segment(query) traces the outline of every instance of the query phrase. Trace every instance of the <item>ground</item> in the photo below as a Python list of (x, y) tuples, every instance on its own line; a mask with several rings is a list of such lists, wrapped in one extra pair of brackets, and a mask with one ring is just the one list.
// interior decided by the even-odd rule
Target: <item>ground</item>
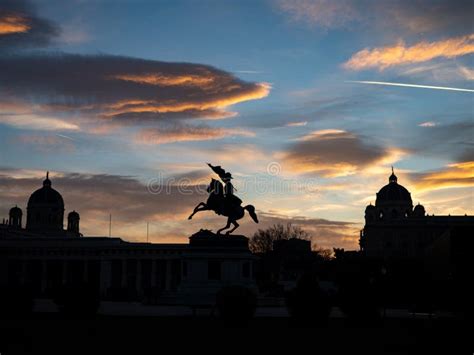
[[(452, 354), (463, 353), (472, 354), (474, 347), (465, 334), (468, 328), (465, 322), (452, 319), (385, 319), (374, 324), (364, 325), (353, 323), (343, 318), (331, 318), (325, 327), (299, 328), (286, 317), (274, 318), (255, 318), (244, 329), (227, 325), (218, 319), (210, 317), (142, 317), (100, 316), (93, 319), (64, 319), (57, 315), (38, 315), (33, 319), (0, 321), (0, 355), (19, 354), (45, 354), (58, 353), (65, 354), (78, 353), (82, 354), (122, 352), (132, 354), (165, 352), (170, 344), (176, 352), (190, 345), (194, 353), (204, 348), (207, 352), (217, 345), (220, 353), (239, 349), (250, 353), (256, 343), (263, 343), (268, 350), (275, 346), (279, 349), (287, 343), (290, 347), (305, 349), (310, 346), (318, 353), (339, 353), (350, 354), (371, 352), (381, 354), (431, 353)], [(247, 334), (242, 338), (242, 331)]]

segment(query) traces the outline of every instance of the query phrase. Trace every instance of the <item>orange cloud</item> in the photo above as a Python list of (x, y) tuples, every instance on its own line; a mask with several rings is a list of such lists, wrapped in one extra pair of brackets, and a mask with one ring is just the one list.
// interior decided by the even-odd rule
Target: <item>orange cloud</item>
[[(256, 83), (251, 90), (243, 91), (231, 92), (232, 87), (225, 88), (229, 91), (228, 96), (222, 97), (210, 97), (207, 100), (204, 98), (198, 101), (179, 102), (175, 100), (170, 100), (166, 102), (161, 102), (154, 100), (129, 100), (121, 101), (105, 106), (109, 111), (104, 114), (105, 118), (130, 113), (157, 113), (161, 114), (168, 113), (194, 112), (201, 113), (205, 118), (216, 119), (234, 117), (236, 113), (224, 110), (228, 107), (241, 102), (260, 99), (268, 96), (271, 86), (266, 83)], [(188, 85), (184, 82), (179, 84), (177, 78), (173, 84), (168, 85)], [(199, 87), (199, 81), (192, 83)]]
[(165, 128), (156, 128), (144, 129), (137, 135), (136, 139), (139, 143), (148, 144), (162, 144), (187, 141), (200, 141), (221, 139), (230, 136), (254, 136), (255, 134), (250, 131), (239, 129), (232, 129), (216, 128), (205, 126), (175, 126), (177, 127)]
[(431, 190), (466, 187), (474, 187), (474, 161), (468, 161), (466, 162), (456, 163), (448, 165), (446, 168), (436, 171), (424, 174), (416, 174), (414, 179), (416, 188), (419, 190)]
[(469, 54), (474, 53), (474, 34), (462, 36), (434, 42), (420, 42), (411, 46), (406, 46), (403, 41), (399, 41), (396, 45), (371, 49), (367, 48), (360, 51), (353, 55), (347, 62), (343, 64), (344, 68), (352, 70), (362, 70), (372, 68), (383, 70), (389, 67), (400, 65), (424, 62), (437, 58), (452, 58)]
[(28, 19), (19, 15), (11, 14), (5, 15), (0, 17), (0, 35), (9, 35), (19, 33), (24, 33), (28, 32), (31, 28)]
[(34, 105), (41, 105), (55, 113), (81, 111), (84, 117), (109, 119), (124, 124), (130, 123), (159, 121), (163, 119), (195, 118), (204, 119), (220, 119), (236, 116), (235, 112), (228, 110), (229, 107), (246, 101), (262, 99), (270, 94), (271, 86), (264, 82), (256, 83), (243, 81), (231, 74), (203, 64), (162, 62), (107, 55), (85, 56), (61, 54), (56, 56), (42, 55), (32, 55), (9, 57), (0, 57), (0, 82), (8, 82), (9, 96), (18, 101), (22, 100)]
[(116, 75), (110, 78), (114, 79), (128, 81), (143, 84), (155, 85), (160, 86), (174, 86), (178, 85), (183, 86), (203, 86), (211, 84), (215, 79), (212, 77), (208, 77), (197, 75), (180, 75), (172, 76), (164, 74), (159, 74), (152, 73), (148, 74), (144, 74), (134, 75), (130, 74)]

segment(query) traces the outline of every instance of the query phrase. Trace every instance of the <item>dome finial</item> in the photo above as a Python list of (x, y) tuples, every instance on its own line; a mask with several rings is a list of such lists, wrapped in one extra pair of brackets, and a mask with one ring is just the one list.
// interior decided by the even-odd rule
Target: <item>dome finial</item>
[(49, 178), (49, 172), (48, 170), (46, 174), (46, 178), (43, 182), (43, 186), (46, 187), (51, 187), (51, 182)]
[(394, 169), (392, 165), (392, 173), (389, 178), (389, 183), (397, 183), (397, 177), (394, 173)]

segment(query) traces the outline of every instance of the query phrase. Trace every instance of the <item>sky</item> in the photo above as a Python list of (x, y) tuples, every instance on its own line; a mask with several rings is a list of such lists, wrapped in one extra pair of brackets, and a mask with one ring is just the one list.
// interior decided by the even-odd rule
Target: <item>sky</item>
[(226, 224), (225, 218), (203, 211), (188, 222), (187, 218), (196, 204), (207, 199), (205, 189), (213, 175), (206, 162), (221, 166), (233, 174), (236, 193), (245, 203), (254, 205), (261, 221), (257, 226), (247, 215), (237, 231), (250, 237), (256, 230), (279, 222), (299, 225), (312, 234), (314, 243), (325, 248), (338, 247), (357, 249), (366, 205), (375, 201), (375, 193), (387, 183), (393, 165), (399, 182), (411, 192), (414, 204), (422, 203), (429, 214), (461, 215), (474, 213), (474, 24), (474, 3), (470, 1), (421, 0), (415, 1), (331, 0), (196, 1), (0, 0), (0, 216), (7, 216), (9, 208), (16, 204), (26, 212), (27, 197), (40, 186), (48, 169), (53, 186), (64, 196), (66, 212), (77, 210), (81, 215), (81, 231), (86, 235), (108, 235), (109, 215), (113, 215), (112, 234), (131, 241), (145, 241), (148, 222), (150, 242), (183, 242), (201, 228), (216, 230)]

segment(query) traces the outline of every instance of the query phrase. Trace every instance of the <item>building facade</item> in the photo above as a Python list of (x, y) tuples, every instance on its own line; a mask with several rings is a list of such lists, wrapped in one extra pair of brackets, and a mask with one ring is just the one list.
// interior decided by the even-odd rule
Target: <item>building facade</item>
[(61, 287), (80, 287), (85, 284), (96, 291), (102, 299), (125, 301), (139, 300), (151, 303), (214, 303), (217, 291), (226, 286), (254, 287), (253, 272), (254, 257), (249, 251), (247, 238), (240, 236), (218, 236), (208, 231), (201, 231), (190, 237), (188, 244), (161, 244), (128, 242), (119, 238), (101, 237), (83, 237), (79, 229), (79, 214), (73, 210), (68, 216), (67, 229), (63, 228), (64, 202), (60, 193), (53, 189), (48, 175), (43, 183), (43, 187), (33, 193), (28, 201), (26, 227), (22, 228), (22, 210), (16, 206), (11, 209), (9, 217), (0, 227), (0, 288), (28, 289), (36, 298), (51, 298)]
[(456, 228), (466, 232), (466, 238), (471, 238), (474, 234), (474, 216), (440, 216), (428, 215), (422, 205), (413, 206), (410, 192), (403, 186), (398, 183), (398, 179), (393, 170), (389, 178), (389, 183), (380, 189), (376, 196), (375, 205), (369, 204), (365, 210), (365, 225), (360, 234), (360, 250), (367, 257), (388, 259), (392, 258), (399, 259), (416, 259), (423, 258), (430, 246), (445, 234)]

